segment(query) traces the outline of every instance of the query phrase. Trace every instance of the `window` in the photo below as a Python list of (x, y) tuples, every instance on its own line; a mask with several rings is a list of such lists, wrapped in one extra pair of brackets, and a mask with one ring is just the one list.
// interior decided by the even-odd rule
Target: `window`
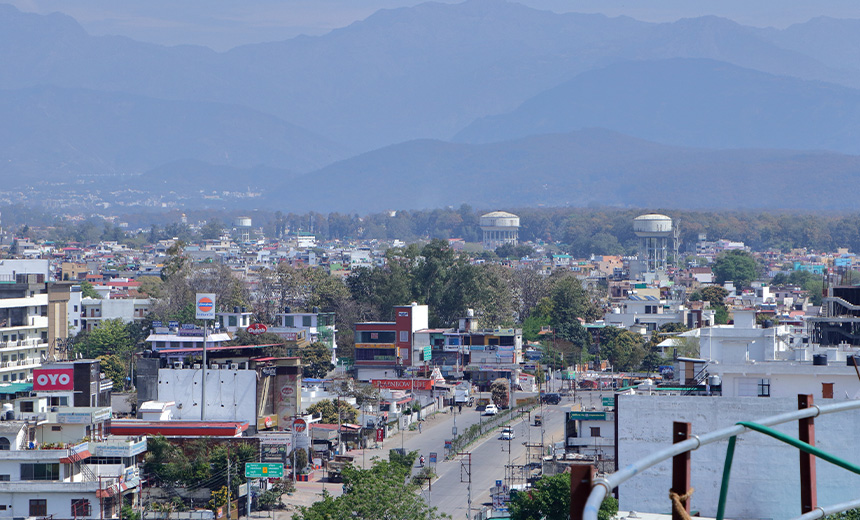
[(237, 326), (237, 316), (233, 315), (234, 316), (228, 316), (228, 325), (229, 327), (233, 327)]
[(20, 467), (21, 471), (21, 480), (60, 480), (60, 463), (22, 463)]
[(10, 441), (5, 437), (0, 437), (0, 451), (9, 451), (10, 449)]
[(770, 379), (761, 379), (758, 384), (758, 397), (770, 397)]
[(834, 395), (834, 383), (822, 383), (822, 398), (827, 399), (832, 399)]
[(92, 515), (91, 506), (89, 500), (81, 498), (82, 499), (71, 499), (71, 514), (73, 518)]
[(305, 327), (311, 327), (312, 323), (312, 316), (303, 316), (302, 319), (302, 326)]
[(600, 427), (590, 427), (591, 437), (599, 437), (601, 436), (600, 431)]
[(409, 340), (409, 332), (407, 331), (400, 331), (400, 337), (399, 341), (402, 342), (408, 342)]
[(62, 426), (57, 425), (53, 425), (52, 427), (51, 425), (51, 431), (62, 431)]
[(47, 516), (47, 499), (31, 499), (29, 502), (29, 517), (37, 516), (42, 517)]
[(294, 317), (292, 316), (285, 316), (284, 319), (284, 323), (285, 327), (294, 327)]
[(10, 481), (10, 475), (6, 474), (0, 474), (0, 481)]
[(26, 412), (30, 413), (34, 412), (34, 405), (33, 401), (22, 401), (20, 406), (21, 412)]

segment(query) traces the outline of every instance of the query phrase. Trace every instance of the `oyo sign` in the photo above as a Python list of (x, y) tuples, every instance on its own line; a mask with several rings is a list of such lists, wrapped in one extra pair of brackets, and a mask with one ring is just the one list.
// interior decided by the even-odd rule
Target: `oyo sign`
[(247, 326), (247, 333), (254, 335), (262, 334), (267, 332), (267, 325), (260, 323), (255, 323)]
[(40, 391), (73, 390), (73, 369), (34, 369), (34, 380), (33, 391)]

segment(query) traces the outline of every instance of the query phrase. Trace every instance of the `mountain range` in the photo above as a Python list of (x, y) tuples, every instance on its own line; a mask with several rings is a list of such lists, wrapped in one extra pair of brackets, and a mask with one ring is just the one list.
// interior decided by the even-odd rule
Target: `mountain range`
[[(648, 205), (648, 199), (672, 194), (660, 206), (707, 207), (843, 207), (824, 195), (793, 200), (791, 193), (812, 179), (830, 178), (855, 188), (860, 76), (860, 21), (819, 18), (781, 30), (756, 28), (711, 16), (658, 24), (591, 14), (557, 14), (497, 0), (468, 0), (460, 4), (429, 3), (378, 12), (366, 19), (323, 35), (238, 47), (222, 53), (200, 46), (159, 46), (116, 36), (90, 36), (69, 16), (28, 14), (0, 4), (0, 179), (12, 186), (83, 174), (126, 174), (119, 180), (156, 192), (173, 179), (183, 186), (206, 181), (206, 190), (225, 185), (267, 189), (265, 199), (253, 202), (283, 209), (352, 210), (435, 207), (466, 202), (479, 207), (531, 204), (564, 205), (600, 204)], [(710, 195), (699, 197), (683, 194), (682, 185), (708, 187)], [(739, 181), (762, 184), (756, 193), (736, 189)]]

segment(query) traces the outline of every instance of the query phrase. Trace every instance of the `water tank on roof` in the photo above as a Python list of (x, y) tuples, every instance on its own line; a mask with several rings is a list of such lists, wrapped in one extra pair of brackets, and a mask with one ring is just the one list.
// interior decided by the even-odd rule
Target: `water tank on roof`
[(828, 365), (828, 360), (826, 355), (824, 354), (816, 354), (814, 355), (813, 356), (813, 365), (820, 366), (824, 366)]
[(846, 360), (847, 364), (847, 366), (860, 366), (860, 359), (855, 355), (851, 355), (853, 356), (848, 356)]
[(714, 386), (720, 386), (721, 384), (721, 377), (718, 375), (710, 375), (708, 378), (708, 384), (713, 387)]

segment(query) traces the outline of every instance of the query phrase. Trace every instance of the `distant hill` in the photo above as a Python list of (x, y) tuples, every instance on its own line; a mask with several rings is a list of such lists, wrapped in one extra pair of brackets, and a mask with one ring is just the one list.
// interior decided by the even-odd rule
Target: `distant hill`
[(152, 193), (171, 191), (202, 192), (244, 191), (249, 189), (253, 191), (268, 191), (272, 185), (280, 185), (297, 175), (293, 172), (262, 166), (243, 168), (224, 165), (215, 165), (195, 160), (179, 160), (155, 168), (144, 173), (137, 178), (135, 183), (139, 189)]
[(240, 106), (201, 102), (161, 100), (126, 94), (50, 87), (39, 87), (0, 92), (0, 172), (9, 175), (10, 182), (27, 181), (16, 174), (38, 172), (42, 177), (75, 174), (138, 173), (179, 159), (193, 159), (219, 165), (246, 167), (267, 164), (302, 172), (310, 171), (347, 156), (343, 148), (311, 133), (270, 116)]
[(772, 75), (710, 60), (694, 59), (669, 60), (621, 63), (585, 73), (529, 100), (511, 113), (480, 119), (456, 135), (455, 141), (479, 143), (513, 139), (541, 133), (557, 133), (592, 127), (607, 128), (629, 135), (669, 144), (718, 148), (762, 148), (821, 149), (860, 154), (860, 91), (841, 86)]
[[(289, 195), (291, 210), (376, 212), (391, 209), (414, 209), (456, 206), (466, 203), (478, 208), (540, 206), (584, 206), (659, 207), (684, 209), (747, 208), (785, 208), (824, 210), (856, 209), (855, 190), (860, 188), (860, 157), (824, 152), (805, 152), (770, 150), (709, 150), (662, 145), (604, 130), (590, 129), (571, 133), (535, 136), (513, 141), (475, 145), (425, 140), (407, 142), (357, 156), (298, 178), (271, 193), (269, 203)], [(325, 197), (310, 196), (325, 185)]]

